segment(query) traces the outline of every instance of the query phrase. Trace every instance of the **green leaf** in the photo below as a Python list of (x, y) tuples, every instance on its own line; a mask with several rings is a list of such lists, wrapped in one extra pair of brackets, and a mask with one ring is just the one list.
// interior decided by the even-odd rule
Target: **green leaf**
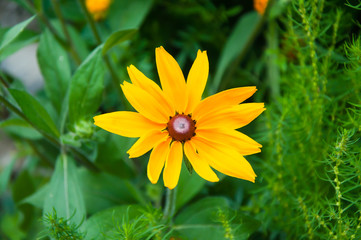
[(202, 239), (215, 240), (224, 239), (224, 231), (221, 224), (217, 223), (216, 216), (218, 209), (224, 209), (228, 208), (228, 201), (224, 198), (210, 197), (201, 200), (192, 205), (188, 207), (177, 216), (175, 220), (175, 226), (172, 228), (177, 232), (191, 240)]
[(202, 190), (205, 184), (205, 180), (199, 176), (196, 172), (192, 171), (194, 172), (190, 175), (188, 171), (185, 171), (185, 164), (183, 164), (181, 173), (177, 189), (176, 207), (177, 211), (179, 209), (189, 201), (198, 193)]
[(53, 121), (50, 116), (42, 105), (32, 96), (28, 93), (24, 91), (15, 89), (9, 89), (9, 91), (16, 101), (24, 114), (33, 125), (40, 130), (50, 134), (58, 138), (59, 133)]
[(80, 186), (83, 192), (84, 197), (87, 210), (88, 214), (92, 214), (110, 207), (117, 205), (135, 203), (137, 202), (136, 196), (132, 194), (135, 188), (129, 181), (120, 179), (114, 176), (110, 175), (106, 173), (94, 173), (89, 171), (85, 169), (79, 169), (78, 172)]
[(45, 199), (50, 191), (50, 184), (48, 183), (43, 186), (34, 193), (18, 203), (23, 204), (27, 203), (32, 205), (40, 209), (41, 209), (44, 207), (44, 203)]
[(260, 15), (256, 12), (251, 12), (241, 16), (236, 25), (233, 31), (229, 37), (224, 47), (220, 57), (214, 79), (213, 86), (213, 90), (217, 91), (221, 82), (222, 77), (229, 66), (242, 52), (246, 51), (249, 46), (248, 45), (249, 40), (251, 39), (255, 29), (261, 19)]
[(55, 169), (52, 178), (51, 176), (49, 191), (45, 198), (44, 205), (43, 214), (52, 213), (54, 207), (57, 212), (58, 217), (62, 217), (66, 219), (70, 219), (70, 221), (78, 226), (83, 223), (86, 216), (85, 204), (80, 186), (76, 167), (74, 161), (69, 157), (65, 155), (61, 155), (57, 160)]
[(176, 217), (173, 229), (175, 233), (190, 240), (204, 239), (213, 240), (225, 239), (225, 235), (234, 236), (226, 239), (248, 239), (249, 235), (258, 229), (260, 222), (251, 217), (246, 215), (239, 211), (235, 211), (229, 208), (229, 203), (226, 198), (216, 197), (209, 197), (200, 200), (197, 202), (189, 206)]
[(143, 214), (138, 210), (138, 206), (134, 205), (122, 205), (124, 206), (119, 206), (102, 211), (95, 214), (87, 220), (86, 227), (86, 233), (87, 231), (86, 239), (105, 239), (104, 237), (111, 235), (116, 231), (118, 226), (120, 226), (122, 222), (127, 216), (128, 220), (131, 220), (141, 216)]
[(2, 195), (5, 191), (7, 187), (11, 174), (12, 171), (15, 163), (15, 159), (12, 159), (0, 173), (0, 195)]
[(35, 17), (36, 16), (32, 16), (32, 17), (14, 26), (7, 31), (4, 35), (0, 44), (0, 55), (4, 49), (13, 41), (17, 38), (17, 37), (26, 27)]
[(65, 98), (67, 89), (71, 78), (71, 71), (68, 57), (67, 53), (48, 30), (45, 30), (40, 39), (38, 51), (37, 53), (39, 66), (45, 81), (45, 90), (52, 103), (58, 114), (61, 110), (62, 104)]
[(120, 44), (120, 43), (130, 39), (134, 36), (137, 31), (137, 29), (129, 29), (127, 30), (122, 30), (112, 33), (107, 39), (104, 44), (102, 51), (103, 56), (113, 47), (118, 44)]
[(69, 122), (73, 125), (81, 120), (85, 120), (91, 117), (97, 110), (101, 102), (101, 99), (104, 86), (104, 80), (105, 68), (102, 59), (101, 52), (101, 48), (97, 47), (87, 58), (79, 67), (72, 79), (70, 84), (69, 99)]
[(119, 30), (139, 28), (141, 24), (150, 10), (153, 4), (153, 0), (135, 0), (131, 1), (114, 1), (111, 8), (109, 9), (108, 20), (109, 18), (109, 23), (112, 29)]

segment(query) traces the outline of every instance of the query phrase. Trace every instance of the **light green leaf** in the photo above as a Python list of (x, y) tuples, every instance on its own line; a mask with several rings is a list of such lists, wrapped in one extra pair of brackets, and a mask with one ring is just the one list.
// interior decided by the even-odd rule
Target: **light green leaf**
[(0, 44), (0, 55), (4, 49), (13, 41), (17, 38), (17, 37), (26, 27), (35, 17), (36, 16), (32, 16), (32, 17), (14, 26), (7, 31), (4, 35)]
[(97, 110), (101, 102), (101, 99), (104, 86), (104, 81), (105, 67), (102, 60), (101, 52), (101, 48), (97, 47), (87, 58), (79, 67), (74, 75), (70, 84), (69, 97), (69, 120), (72, 125), (76, 124), (79, 120), (85, 120), (91, 118), (92, 116)]
[(114, 1), (112, 6), (109, 10), (108, 19), (112, 29), (120, 30), (129, 29), (139, 28), (139, 27), (145, 18), (151, 8), (153, 4), (153, 0), (135, 0), (131, 1)]
[(222, 77), (229, 66), (240, 54), (247, 50), (248, 43), (252, 36), (256, 27), (261, 19), (260, 15), (256, 12), (251, 12), (241, 16), (236, 25), (233, 31), (229, 37), (224, 47), (220, 57), (214, 79), (213, 86), (213, 90), (217, 91), (221, 82)]
[(205, 183), (205, 180), (198, 175), (194, 170), (192, 174), (190, 174), (187, 170), (186, 172), (186, 168), (185, 164), (183, 164), (181, 173), (177, 189), (176, 208), (177, 209), (181, 208), (184, 205), (194, 197), (203, 187)]
[(85, 204), (80, 186), (76, 167), (74, 161), (69, 157), (65, 155), (61, 155), (57, 160), (55, 169), (50, 181), (49, 191), (45, 198), (44, 205), (43, 214), (52, 213), (54, 208), (56, 210), (58, 217), (62, 217), (66, 219), (70, 219), (71, 222), (78, 226), (84, 222), (86, 215)]
[(44, 203), (45, 199), (50, 191), (50, 185), (51, 184), (47, 183), (31, 195), (20, 201), (20, 204), (23, 204), (28, 203), (40, 209), (41, 209), (44, 207)]
[(216, 197), (209, 197), (200, 200), (197, 202), (189, 206), (176, 217), (173, 229), (177, 234), (190, 240), (204, 239), (213, 240), (225, 239), (225, 235), (229, 235), (229, 239), (248, 239), (249, 235), (258, 229), (260, 222), (251, 217), (244, 214), (240, 211), (235, 211), (230, 208), (229, 203), (226, 198)]
[(141, 216), (142, 214), (138, 209), (138, 205), (122, 205), (124, 206), (119, 206), (102, 211), (95, 214), (87, 220), (86, 227), (86, 233), (87, 231), (86, 239), (103, 239), (107, 236), (112, 235), (117, 231), (117, 227), (122, 225), (122, 220), (125, 220), (127, 218), (131, 220)]
[(45, 83), (45, 90), (53, 105), (59, 114), (62, 104), (65, 98), (66, 93), (71, 77), (71, 73), (69, 61), (67, 53), (57, 41), (49, 31), (44, 31), (40, 39), (38, 53), (37, 52), (39, 66), (44, 77)]
[(88, 214), (92, 214), (113, 206), (118, 205), (124, 204), (137, 203), (137, 199), (132, 194), (134, 187), (129, 181), (120, 179), (114, 176), (110, 175), (106, 173), (97, 173), (91, 172), (85, 169), (79, 169), (78, 173), (80, 185), (83, 192), (84, 197), (87, 210)]
[(12, 159), (6, 166), (5, 168), (1, 170), (0, 175), (0, 195), (2, 195), (5, 191), (7, 187), (11, 174), (12, 171), (15, 163), (15, 159)]
[(130, 39), (134, 36), (137, 31), (136, 29), (129, 29), (127, 30), (122, 30), (112, 33), (107, 39), (104, 44), (102, 51), (103, 56), (113, 47), (118, 44), (120, 44), (120, 43)]
[(34, 126), (43, 131), (56, 137), (58, 137), (59, 133), (52, 119), (45, 109), (33, 96), (26, 92), (21, 90), (13, 89), (9, 89), (9, 91), (20, 107), (23, 113)]

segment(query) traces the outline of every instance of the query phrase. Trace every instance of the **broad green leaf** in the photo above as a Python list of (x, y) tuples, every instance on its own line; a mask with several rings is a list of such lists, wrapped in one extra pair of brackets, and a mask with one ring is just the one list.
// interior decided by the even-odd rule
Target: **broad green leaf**
[(181, 234), (181, 236), (186, 236), (188, 240), (204, 239), (211, 240), (215, 240), (224, 239), (224, 230), (221, 224), (216, 221), (216, 214), (219, 209), (224, 209), (228, 208), (228, 201), (224, 198), (219, 198), (214, 197), (203, 199), (193, 204), (188, 207), (177, 216), (175, 220), (175, 225), (173, 228), (175, 231)]
[(185, 164), (183, 164), (181, 173), (177, 189), (176, 208), (177, 209), (181, 208), (184, 205), (189, 201), (200, 191), (201, 191), (205, 183), (205, 180), (198, 175), (194, 170), (192, 174), (190, 174), (187, 170), (186, 172), (186, 168)]
[[(189, 206), (176, 217), (174, 226), (173, 227), (174, 232), (180, 236), (190, 240), (204, 239), (213, 240), (225, 239), (226, 234), (233, 236), (233, 239), (248, 239), (249, 235), (258, 229), (260, 222), (251, 217), (243, 214), (239, 211), (235, 211), (229, 208), (229, 203), (226, 198), (216, 197), (210, 197), (202, 199), (195, 203)], [(225, 223), (227, 223), (227, 230), (225, 227)]]
[(39, 66), (45, 81), (45, 90), (52, 103), (54, 107), (57, 111), (59, 113), (61, 109), (71, 77), (71, 73), (69, 61), (67, 53), (47, 29), (41, 36), (39, 44), (38, 53), (37, 52)]
[(135, 0), (131, 1), (114, 1), (111, 8), (109, 10), (108, 19), (112, 29), (117, 30), (131, 29), (138, 28), (141, 24), (145, 18), (151, 8), (153, 1), (151, 0)]
[(0, 195), (2, 195), (5, 191), (7, 187), (11, 174), (12, 171), (15, 163), (15, 159), (13, 159), (4, 167), (5, 168), (1, 170), (0, 175)]
[(65, 155), (61, 155), (57, 160), (55, 169), (50, 181), (49, 191), (45, 198), (44, 205), (43, 214), (52, 213), (54, 208), (56, 210), (58, 217), (62, 217), (66, 219), (70, 219), (71, 222), (78, 226), (84, 222), (86, 215), (85, 204), (80, 186), (77, 170), (73, 159)]
[(32, 17), (14, 26), (7, 31), (4, 35), (0, 44), (0, 55), (4, 49), (13, 41), (17, 38), (17, 37), (26, 27), (35, 17), (36, 16), (32, 16)]
[(0, 220), (0, 226), (1, 236), (6, 235), (5, 239), (17, 240), (21, 240), (26, 238), (27, 234), (21, 229), (22, 215), (18, 212), (13, 213), (15, 214), (10, 214), (8, 213), (2, 214), (2, 218)]
[(130, 39), (134, 36), (137, 31), (136, 29), (129, 29), (127, 30), (122, 30), (112, 33), (107, 39), (104, 44), (102, 51), (103, 56), (113, 47), (118, 44), (120, 44), (120, 43)]
[(112, 134), (102, 130), (96, 132), (97, 141), (98, 143), (98, 155), (95, 162), (98, 167), (107, 172), (123, 179), (133, 177), (135, 173), (135, 168), (132, 160), (130, 160), (128, 154), (125, 153), (131, 147), (135, 140)]
[(102, 211), (95, 214), (87, 220), (86, 227), (86, 233), (87, 231), (86, 239), (92, 240), (99, 239), (104, 239), (104, 237), (111, 235), (117, 230), (117, 227), (121, 226), (123, 220), (128, 219), (126, 220), (131, 220), (141, 216), (143, 214), (138, 210), (138, 206), (134, 205), (122, 205), (124, 206), (119, 206)]
[(246, 51), (249, 46), (248, 45), (249, 40), (251, 39), (255, 29), (261, 19), (260, 15), (256, 12), (251, 12), (241, 16), (236, 25), (233, 31), (229, 37), (223, 49), (217, 66), (217, 70), (215, 74), (213, 85), (213, 91), (217, 91), (221, 82), (221, 79), (231, 63), (242, 53)]
[(106, 173), (94, 173), (82, 168), (78, 170), (79, 181), (84, 197), (87, 210), (88, 214), (92, 214), (111, 207), (118, 205), (124, 204), (137, 203), (137, 199), (133, 195), (134, 187), (129, 181), (120, 179), (114, 176), (110, 175)]
[(11, 94), (18, 104), (24, 114), (32, 124), (40, 130), (57, 137), (60, 135), (53, 121), (50, 116), (42, 105), (32, 96), (28, 93), (24, 91), (15, 89), (9, 89)]
[(76, 72), (72, 79), (70, 84), (69, 97), (69, 110), (68, 114), (70, 122), (73, 125), (81, 120), (85, 120), (90, 119), (97, 110), (101, 102), (101, 99), (104, 86), (104, 80), (105, 68), (102, 60), (101, 51), (101, 47), (96, 48), (79, 67)]
[(27, 203), (32, 205), (40, 209), (41, 209), (44, 207), (44, 203), (45, 199), (50, 191), (50, 185), (51, 184), (47, 183), (31, 195), (20, 201), (20, 204), (24, 204)]

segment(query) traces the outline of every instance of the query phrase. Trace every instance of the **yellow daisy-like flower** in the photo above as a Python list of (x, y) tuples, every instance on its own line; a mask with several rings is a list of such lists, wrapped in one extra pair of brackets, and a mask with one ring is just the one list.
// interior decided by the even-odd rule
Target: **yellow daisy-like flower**
[(261, 145), (242, 133), (236, 130), (248, 124), (265, 110), (263, 103), (249, 103), (239, 104), (257, 92), (255, 87), (243, 87), (227, 90), (201, 100), (202, 95), (208, 78), (209, 66), (206, 51), (199, 51), (187, 78), (187, 83), (176, 60), (162, 47), (158, 47), (156, 51), (156, 63), (162, 89), (132, 65), (127, 68), (132, 84), (125, 81), (121, 86), (126, 98), (138, 112), (122, 111), (104, 114), (94, 117), (94, 124), (110, 132), (127, 137), (140, 138), (127, 152), (131, 158), (136, 158), (152, 150), (148, 164), (147, 171), (148, 178), (154, 185), (157, 181), (164, 166), (163, 177), (165, 186), (171, 189), (175, 188), (178, 182), (184, 152), (196, 173), (208, 181), (215, 182), (220, 181), (212, 168), (230, 176), (254, 182), (256, 175), (244, 156), (260, 152)]
[(99, 20), (105, 17), (107, 11), (111, 3), (111, 0), (86, 0), (85, 5), (86, 3), (86, 7), (89, 12), (93, 17), (95, 20)]
[(261, 15), (263, 15), (265, 11), (266, 7), (267, 9), (268, 0), (254, 0), (254, 9)]

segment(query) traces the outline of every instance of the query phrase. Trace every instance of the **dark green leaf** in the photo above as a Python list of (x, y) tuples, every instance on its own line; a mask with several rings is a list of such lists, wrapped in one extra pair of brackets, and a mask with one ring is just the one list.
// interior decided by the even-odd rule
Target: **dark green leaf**
[(20, 204), (28, 203), (40, 209), (41, 209), (44, 207), (44, 203), (45, 199), (50, 191), (50, 184), (48, 183), (43, 186), (34, 193), (21, 201)]
[(66, 93), (71, 77), (71, 72), (68, 58), (67, 53), (57, 41), (49, 31), (45, 31), (41, 36), (37, 55), (38, 55), (38, 62), (45, 81), (45, 90), (52, 103), (54, 107), (59, 114), (62, 104), (65, 98)]
[(121, 30), (138, 28), (141, 24), (151, 8), (153, 1), (149, 0), (134, 0), (132, 1), (114, 1), (112, 6), (109, 10), (109, 14), (108, 18), (112, 29)]
[(236, 25), (233, 31), (229, 37), (224, 47), (220, 57), (214, 79), (214, 90), (216, 91), (220, 84), (222, 78), (225, 72), (231, 63), (243, 52), (247, 50), (247, 44), (249, 40), (252, 36), (255, 29), (257, 25), (261, 19), (260, 15), (256, 12), (251, 12), (241, 16)]
[(89, 171), (85, 169), (79, 169), (78, 174), (80, 182), (81, 189), (82, 189), (88, 214), (92, 214), (110, 207), (123, 204), (136, 203), (137, 201), (136, 197), (132, 193), (135, 187), (127, 180), (123, 180), (111, 175), (104, 173), (94, 173)]
[(190, 175), (188, 171), (185, 171), (185, 164), (183, 164), (181, 173), (177, 189), (176, 208), (177, 209), (181, 208), (184, 205), (189, 201), (200, 191), (201, 191), (205, 184), (205, 180), (199, 176), (196, 172), (191, 173)]
[(137, 31), (136, 29), (130, 29), (126, 30), (121, 30), (114, 33), (109, 36), (105, 42), (103, 47), (102, 52), (103, 56), (113, 47), (118, 44), (120, 44), (120, 43), (130, 39), (134, 36)]
[(40, 130), (57, 137), (60, 135), (53, 121), (50, 116), (42, 105), (32, 96), (28, 93), (24, 91), (15, 89), (8, 89), (20, 107), (24, 114), (32, 124)]
[(74, 161), (69, 157), (65, 155), (61, 155), (57, 160), (56, 166), (52, 177), (50, 182), (49, 191), (46, 196), (44, 204), (43, 214), (52, 213), (54, 207), (57, 212), (58, 217), (62, 217), (66, 219), (70, 219), (71, 222), (78, 226), (83, 222), (86, 216), (85, 204), (79, 181), (76, 167)]
[(90, 119), (92, 115), (96, 112), (101, 102), (102, 93), (104, 86), (104, 78), (105, 68), (102, 59), (101, 52), (101, 48), (99, 47), (93, 51), (81, 65), (76, 72), (72, 79), (70, 84), (69, 99), (69, 119), (71, 124), (73, 125), (82, 120), (86, 120)]
[(12, 171), (15, 163), (15, 159), (12, 159), (0, 173), (0, 195), (2, 195), (5, 191), (7, 187), (11, 174)]
[(35, 17), (36, 16), (32, 16), (32, 17), (14, 26), (7, 31), (4, 35), (0, 44), (0, 55), (4, 49), (13, 41), (16, 39), (16, 38), (25, 28)]
[(105, 236), (112, 235), (117, 229), (121, 224), (124, 219), (128, 218), (128, 220), (134, 219), (141, 216), (143, 214), (138, 210), (138, 206), (134, 205), (124, 205), (105, 210), (97, 213), (88, 219), (86, 225), (86, 230), (87, 234), (86, 239), (104, 239)]

